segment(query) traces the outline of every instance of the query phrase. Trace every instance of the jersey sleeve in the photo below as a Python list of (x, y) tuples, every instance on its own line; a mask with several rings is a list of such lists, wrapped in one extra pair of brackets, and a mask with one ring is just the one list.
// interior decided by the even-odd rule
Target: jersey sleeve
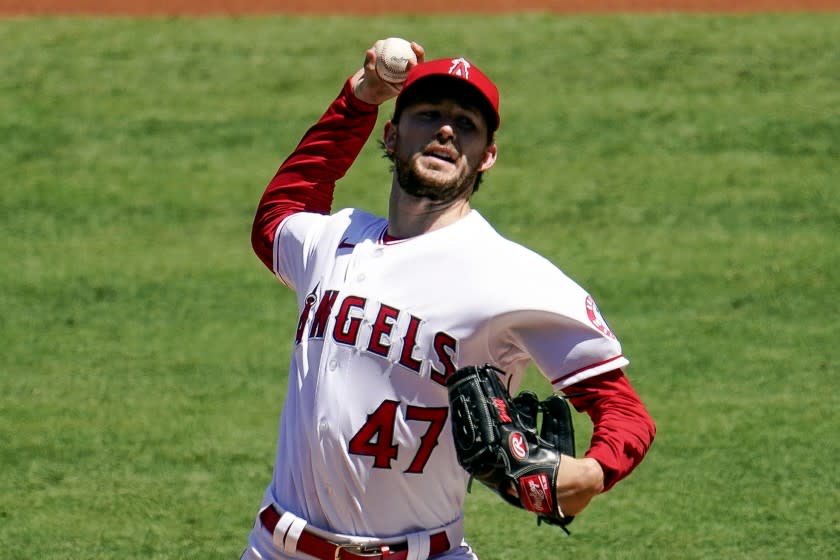
[(277, 231), (272, 260), (273, 268), (277, 276), (284, 284), (298, 292), (311, 289), (313, 280), (322, 276), (329, 270), (334, 269), (336, 252), (343, 241), (355, 244), (369, 238), (373, 231), (381, 231), (385, 223), (383, 219), (358, 209), (347, 208), (330, 215), (308, 212), (299, 212), (291, 214), (280, 225)]
[(525, 359), (533, 360), (555, 389), (571, 395), (571, 401), (578, 411), (588, 413), (593, 423), (593, 435), (586, 456), (596, 459), (605, 472), (605, 492), (625, 477), (642, 461), (655, 436), (655, 424), (621, 369), (629, 363), (616, 336), (600, 312), (593, 296), (549, 263), (530, 260), (530, 267), (521, 266), (521, 270), (529, 270), (529, 276), (515, 278), (523, 287), (519, 296), (523, 309), (510, 325), (517, 351), (510, 354), (521, 363)]
[(508, 353), (510, 359), (519, 362), (532, 360), (549, 380), (556, 391), (588, 378), (627, 366), (630, 362), (624, 355), (619, 341), (601, 314), (592, 296), (546, 260), (519, 268), (530, 271), (527, 279), (516, 278), (512, 281), (518, 286), (517, 294), (511, 298), (517, 302), (518, 309), (508, 316), (505, 323), (515, 351)]
[[(541, 311), (521, 312), (515, 321), (529, 320), (530, 324), (514, 327), (511, 331), (519, 351), (515, 354), (508, 354), (513, 361), (532, 360), (548, 379), (555, 390), (559, 390), (588, 378), (628, 365), (629, 361), (624, 355), (618, 340), (595, 329), (585, 322), (573, 319), (563, 315)], [(585, 306), (585, 297), (579, 304)]]
[[(341, 92), (314, 126), (309, 129), (293, 152), (282, 164), (264, 191), (258, 206), (252, 229), (251, 240), (253, 249), (262, 262), (280, 276), (284, 278), (275, 267), (277, 260), (275, 245), (279, 238), (278, 229), (290, 215), (302, 212), (328, 214), (331, 210), (335, 183), (344, 176), (353, 163), (369, 137), (376, 122), (378, 107), (364, 102), (355, 97), (348, 78)], [(309, 219), (302, 219), (299, 225), (304, 226)], [(297, 240), (297, 235), (290, 235), (289, 240)]]
[(316, 257), (316, 248), (320, 239), (325, 235), (329, 220), (328, 216), (321, 214), (309, 212), (296, 212), (285, 218), (277, 229), (277, 233), (273, 248), (272, 267), (276, 275), (285, 285), (294, 290), (298, 290), (305, 282), (304, 277), (306, 271)]
[(585, 455), (598, 461), (604, 471), (604, 491), (608, 490), (628, 475), (640, 464), (653, 442), (656, 432), (656, 427), (653, 419), (622, 370), (614, 370), (566, 387), (563, 391), (568, 394), (572, 403), (578, 411), (587, 413), (593, 422), (593, 431), (589, 448)]

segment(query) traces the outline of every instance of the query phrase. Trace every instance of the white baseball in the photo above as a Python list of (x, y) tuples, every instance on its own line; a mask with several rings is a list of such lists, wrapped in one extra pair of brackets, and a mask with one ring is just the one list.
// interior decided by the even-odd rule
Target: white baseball
[(406, 80), (407, 72), (408, 63), (417, 61), (414, 51), (412, 50), (410, 42), (400, 38), (389, 38), (378, 42), (375, 49), (376, 57), (376, 71), (383, 80), (393, 83), (401, 83)]

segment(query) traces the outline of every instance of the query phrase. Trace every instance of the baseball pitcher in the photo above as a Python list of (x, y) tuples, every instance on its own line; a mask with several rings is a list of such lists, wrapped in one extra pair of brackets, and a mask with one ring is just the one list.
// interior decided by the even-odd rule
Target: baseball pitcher
[[(259, 201), (251, 243), (262, 262), (297, 296), (298, 312), (273, 474), (262, 500), (242, 559), (477, 559), (463, 533), (464, 499), (473, 478), (493, 489), (506, 502), (534, 513), (538, 521), (565, 527), (597, 495), (611, 488), (637, 466), (653, 441), (655, 425), (622, 370), (629, 362), (590, 295), (549, 260), (498, 234), (470, 201), (499, 155), (495, 136), (501, 122), (499, 92), (494, 82), (469, 59), (459, 56), (426, 61), (423, 47), (414, 42), (404, 82), (384, 81), (377, 72), (377, 42), (366, 52), (363, 67), (347, 79), (337, 97), (282, 164)], [(332, 212), (333, 191), (373, 132), (380, 105), (395, 97), (394, 110), (381, 135), (381, 145), (392, 166), (387, 218), (353, 208)], [(594, 431), (588, 450), (576, 458), (567, 401), (593, 419)], [(548, 399), (517, 391), (528, 364), (534, 363), (556, 391)], [(528, 189), (527, 184), (494, 187)]]

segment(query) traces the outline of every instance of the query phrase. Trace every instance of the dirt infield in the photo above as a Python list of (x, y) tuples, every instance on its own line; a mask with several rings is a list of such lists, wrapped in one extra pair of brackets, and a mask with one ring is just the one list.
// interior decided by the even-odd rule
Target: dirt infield
[(538, 11), (547, 11), (561, 13), (644, 12), (685, 12), (708, 13), (743, 12), (839, 11), (840, 0), (460, 0), (454, 8), (452, 0), (426, 0), (420, 9), (416, 4), (398, 4), (385, 0), (127, 0), (0, 0), (0, 15), (8, 16), (37, 14), (146, 15), (233, 15), (278, 13), (301, 14), (330, 14), (467, 13), (487, 13)]

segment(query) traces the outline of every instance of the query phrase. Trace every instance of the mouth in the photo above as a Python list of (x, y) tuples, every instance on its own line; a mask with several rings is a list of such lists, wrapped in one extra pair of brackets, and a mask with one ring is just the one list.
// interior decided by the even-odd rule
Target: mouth
[(453, 164), (457, 161), (458, 157), (454, 150), (447, 149), (442, 147), (432, 147), (424, 150), (423, 155), (430, 158), (448, 163)]

